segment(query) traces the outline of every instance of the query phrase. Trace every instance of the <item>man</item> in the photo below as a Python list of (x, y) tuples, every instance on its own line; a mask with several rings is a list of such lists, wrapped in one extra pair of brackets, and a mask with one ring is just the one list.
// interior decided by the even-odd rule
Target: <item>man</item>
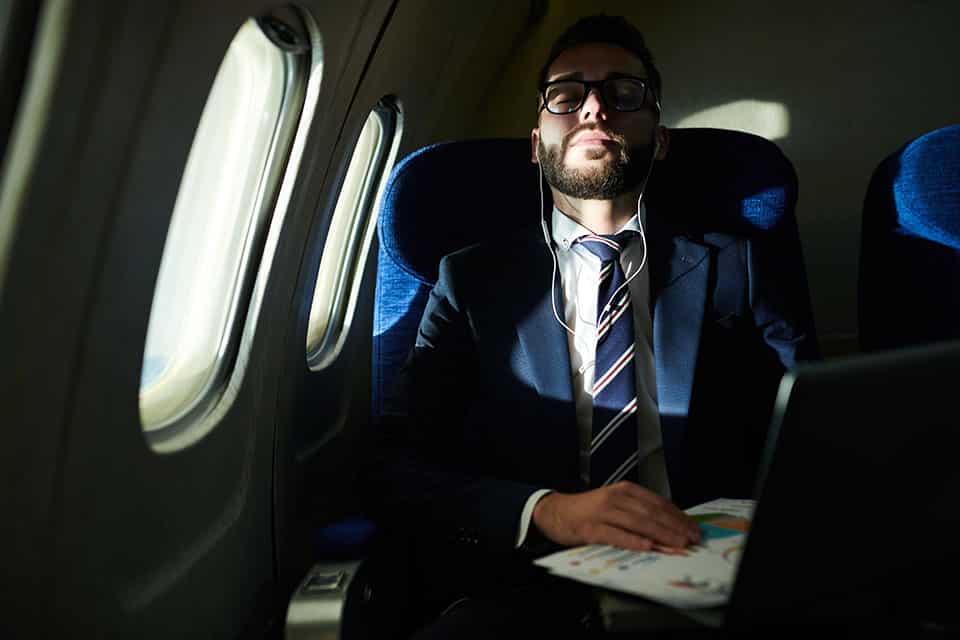
[[(712, 234), (710, 241), (688, 239), (663, 216), (648, 216), (641, 197), (656, 163), (669, 153), (670, 135), (660, 124), (660, 78), (640, 33), (620, 17), (595, 16), (579, 21), (557, 40), (541, 73), (538, 124), (531, 134), (532, 160), (540, 165), (555, 202), (541, 237), (510, 233), (509, 202), (485, 223), (504, 226), (503, 241), (472, 246), (443, 259), (404, 377), (411, 415), (377, 489), (395, 517), (411, 525), (421, 544), (414, 553), (427, 605), (444, 614), (430, 633), (490, 633), (476, 623), (543, 630), (539, 623), (571, 624), (587, 613), (584, 594), (569, 583), (546, 579), (530, 564), (534, 556), (557, 547), (601, 542), (635, 550), (684, 547), (700, 540), (697, 526), (678, 507), (717, 497), (748, 495), (776, 385), (783, 370), (816, 353), (809, 318), (790, 316), (796, 306), (764, 294), (777, 288), (769, 279), (782, 270), (757, 262), (766, 252), (751, 250), (748, 240)], [(751, 373), (734, 385), (730, 371), (746, 366)]]

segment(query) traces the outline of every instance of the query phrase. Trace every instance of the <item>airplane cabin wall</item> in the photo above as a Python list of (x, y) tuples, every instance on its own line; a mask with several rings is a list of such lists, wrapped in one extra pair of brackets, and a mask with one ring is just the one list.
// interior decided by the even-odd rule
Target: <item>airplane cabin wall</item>
[[(0, 347), (13, 364), (0, 372), (5, 428), (0, 432), (4, 486), (0, 506), (10, 527), (1, 528), (5, 581), (12, 585), (1, 628), (32, 635), (105, 635), (234, 637), (262, 634), (276, 605), (271, 516), (274, 430), (280, 350), (294, 283), (285, 267), (299, 264), (299, 254), (276, 254), (275, 277), (260, 286), (262, 303), (238, 370), (216, 411), (216, 426), (195, 444), (165, 454), (151, 451), (139, 420), (138, 395), (147, 325), (167, 229), (191, 141), (219, 64), (242, 21), (275, 8), (275, 2), (232, 1), (199, 3), (49, 2), (43, 10), (27, 87), (5, 165), (0, 226), (11, 234), (0, 291)], [(384, 0), (372, 0), (345, 8), (318, 1), (301, 3), (323, 28), (323, 80), (303, 166), (307, 187), (312, 172), (321, 182), (351, 98), (390, 3)], [(286, 213), (290, 228), (314, 216), (314, 208), (301, 202)]]
[(370, 402), (370, 360), (376, 241), (369, 247), (353, 318), (338, 356), (319, 372), (307, 366), (306, 335), (317, 271), (346, 169), (369, 111), (383, 97), (395, 97), (401, 110), (397, 159), (417, 148), (454, 136), (482, 112), (497, 73), (529, 25), (530, 5), (506, 0), (465, 5), (427, 0), (370, 0), (360, 3), (297, 2), (318, 28), (322, 74), (309, 122), (300, 126), (288, 172), (297, 178), (277, 201), (287, 203), (270, 221), (244, 327), (236, 363), (202, 433), (158, 452), (147, 442), (138, 412), (138, 393), (153, 295), (178, 187), (204, 104), (226, 49), (244, 20), (279, 8), (281, 3), (252, 0), (144, 3), (51, 1), (46, 3), (2, 179), (0, 267), (0, 348), (12, 364), (0, 371), (5, 428), (0, 433), (1, 510), (10, 525), (0, 529), (6, 582), (17, 591), (0, 627), (30, 634), (255, 637), (278, 625), (292, 586), (313, 561), (309, 530), (354, 509), (353, 474), (365, 451)]
[(475, 136), (527, 136), (535, 123), (534, 102), (536, 75), (554, 38), (580, 16), (595, 13), (625, 16), (643, 32), (663, 77), (663, 123), (669, 126), (709, 126), (746, 130), (774, 139), (796, 166), (801, 191), (797, 211), (817, 326), (826, 356), (856, 350), (856, 297), (861, 209), (870, 175), (881, 160), (913, 137), (936, 128), (960, 122), (960, 84), (954, 81), (960, 48), (955, 26), (960, 23), (960, 3), (950, 0), (927, 0), (920, 2), (810, 2), (774, 3), (758, 0), (720, 3), (683, 0), (638, 3), (627, 0), (552, 0), (546, 18), (503, 73), (494, 103)]
[[(310, 302), (330, 217), (316, 217), (311, 228), (304, 231), (307, 243), (301, 266), (300, 282), (291, 307), (290, 331), (278, 404), (277, 498), (277, 544), (282, 586), (291, 587), (314, 559), (310, 536), (321, 526), (358, 512), (359, 497), (354, 489), (357, 472), (376, 437), (370, 429), (372, 328), (377, 250), (376, 237), (370, 248), (349, 335), (338, 359), (322, 371), (308, 371), (303, 355)], [(396, 97), (401, 112), (400, 139), (396, 160), (421, 147), (459, 136), (461, 127), (489, 97), (477, 89), (490, 86), (516, 42), (524, 36), (531, 16), (528, 4), (502, 0), (465, 5), (427, 0), (401, 0), (392, 14), (356, 94), (334, 155), (347, 159), (371, 109), (384, 96)], [(332, 211), (347, 164), (342, 161), (320, 196), (319, 209)], [(451, 203), (451, 216), (456, 214), (456, 203)]]

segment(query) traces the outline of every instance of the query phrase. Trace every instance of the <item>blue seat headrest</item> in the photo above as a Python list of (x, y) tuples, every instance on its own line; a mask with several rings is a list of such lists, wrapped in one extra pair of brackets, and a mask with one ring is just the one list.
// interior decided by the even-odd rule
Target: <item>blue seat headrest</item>
[[(404, 415), (405, 399), (393, 383), (413, 344), (429, 291), (436, 280), (442, 256), (478, 242), (509, 234), (537, 233), (540, 226), (539, 168), (531, 162), (531, 143), (524, 139), (490, 139), (441, 143), (413, 152), (397, 165), (384, 192), (378, 229), (380, 239), (373, 331), (373, 415)], [(800, 252), (794, 212), (797, 193), (796, 176), (792, 166), (774, 143), (748, 133), (711, 129), (671, 130), (671, 148), (666, 159), (655, 165), (646, 199), (651, 213), (676, 222), (691, 234), (715, 232), (742, 234), (777, 233), (784, 251)], [(543, 187), (544, 210), (553, 207), (549, 188)]]
[[(505, 227), (516, 233), (539, 228), (540, 199), (537, 166), (531, 162), (531, 143), (525, 139), (487, 139), (451, 142), (428, 146), (409, 155), (397, 165), (385, 189), (379, 223), (380, 245), (401, 269), (428, 285), (436, 281), (438, 262), (443, 255), (503, 233)], [(776, 228), (785, 218), (791, 221), (797, 194), (797, 177), (791, 164), (774, 143), (748, 133), (716, 129), (679, 129), (671, 131), (671, 148), (666, 159), (655, 165), (646, 199), (651, 210), (662, 210), (672, 219), (699, 230), (749, 234)], [(544, 187), (544, 206), (547, 211), (552, 205), (549, 189)]]
[[(487, 139), (435, 144), (411, 153), (396, 166), (385, 189), (379, 223), (381, 248), (408, 274), (431, 285), (436, 281), (439, 262), (442, 256), (503, 232), (503, 228), (536, 228), (539, 218), (538, 169), (530, 160), (530, 142), (522, 139)], [(549, 203), (551, 197), (548, 191), (544, 196)]]
[(888, 159), (885, 168), (892, 179), (892, 189), (896, 215), (895, 226), (900, 233), (913, 235), (960, 251), (960, 124), (939, 129), (916, 138)]
[(915, 138), (882, 161), (872, 175), (863, 206), (858, 295), (858, 323), (860, 347), (866, 352), (960, 338), (960, 182), (960, 124), (935, 130)]
[(708, 232), (722, 232), (749, 235), (793, 224), (798, 187), (796, 174), (791, 163), (775, 144), (759, 136), (737, 131), (703, 128), (671, 129), (671, 144), (668, 156), (654, 167), (647, 199), (649, 208), (684, 224), (688, 228)]

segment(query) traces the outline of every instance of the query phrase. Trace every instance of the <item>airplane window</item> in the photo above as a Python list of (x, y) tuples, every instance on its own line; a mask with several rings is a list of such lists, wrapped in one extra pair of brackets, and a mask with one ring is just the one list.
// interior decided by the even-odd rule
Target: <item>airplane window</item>
[(268, 18), (245, 21), (227, 50), (205, 104), (180, 184), (166, 240), (150, 315), (139, 393), (141, 424), (151, 437), (168, 428), (189, 423), (208, 412), (219, 397), (237, 352), (239, 339), (266, 230), (290, 144), (303, 103), (307, 61), (306, 46), (297, 46), (297, 34), (280, 22)]
[(349, 330), (364, 267), (376, 225), (376, 213), (382, 192), (393, 166), (400, 138), (401, 113), (395, 100), (382, 99), (369, 115), (357, 141), (335, 209), (323, 251), (312, 303), (307, 335), (307, 361), (312, 370), (322, 369), (336, 357)]

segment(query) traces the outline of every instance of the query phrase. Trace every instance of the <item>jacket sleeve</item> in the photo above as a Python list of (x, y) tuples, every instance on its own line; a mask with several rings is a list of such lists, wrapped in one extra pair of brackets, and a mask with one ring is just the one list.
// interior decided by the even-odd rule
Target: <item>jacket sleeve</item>
[(395, 525), (405, 523), (422, 534), (493, 550), (513, 551), (524, 504), (539, 487), (484, 476), (474, 468), (479, 464), (465, 447), (464, 433), (472, 407), (484, 399), (477, 397), (480, 362), (477, 336), (462, 289), (466, 289), (458, 275), (456, 255), (442, 259), (438, 281), (430, 295), (419, 327), (416, 343), (401, 374), (401, 392), (408, 398), (409, 416), (381, 426), (389, 454), (378, 476), (382, 509)]
[(747, 242), (747, 255), (750, 303), (756, 325), (760, 331), (766, 344), (776, 352), (784, 369), (789, 370), (800, 361), (818, 360), (820, 356), (803, 259), (798, 240), (794, 236), (782, 231), (768, 237), (756, 238)]

